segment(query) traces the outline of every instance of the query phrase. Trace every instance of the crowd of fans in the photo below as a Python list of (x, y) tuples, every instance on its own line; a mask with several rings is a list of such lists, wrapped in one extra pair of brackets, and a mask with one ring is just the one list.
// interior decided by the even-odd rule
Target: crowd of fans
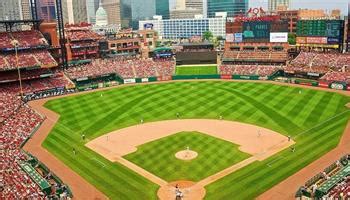
[(250, 60), (269, 61), (283, 62), (287, 61), (288, 55), (286, 51), (259, 51), (247, 50), (244, 50), (240, 51), (225, 51), (223, 55), (224, 60), (225, 59), (244, 60)]
[(350, 72), (338, 72), (330, 71), (332, 72), (327, 72), (320, 80), (327, 82), (331, 82), (335, 81), (342, 82), (349, 84), (350, 82)]
[(36, 30), (30, 30), (28, 31), (8, 32), (4, 32), (0, 33), (0, 49), (10, 48), (14, 48), (15, 47), (13, 41), (16, 40), (19, 48), (24, 48), (35, 47), (39, 46), (46, 45), (48, 44), (46, 40), (40, 32)]
[(1, 89), (0, 94), (0, 101), (1, 107), (5, 109), (1, 111), (0, 130), (0, 136), (1, 146), (0, 150), (1, 168), (1, 183), (0, 187), (1, 193), (1, 199), (34, 199), (43, 198), (44, 196), (37, 184), (35, 184), (31, 178), (20, 168), (19, 163), (28, 160), (28, 156), (21, 151), (20, 146), (31, 134), (34, 128), (40, 124), (43, 120), (41, 116), (36, 113), (22, 102), (12, 90)]
[(330, 53), (305, 52), (301, 52), (295, 59), (291, 61), (287, 68), (287, 70), (289, 70), (303, 72), (325, 73), (331, 70), (336, 71), (342, 70), (345, 67), (350, 65), (350, 54)]
[[(19, 52), (18, 55), (18, 68), (35, 67), (33, 66), (48, 67), (57, 66), (57, 63), (47, 50), (34, 50), (36, 51), (31, 51)], [(16, 54), (14, 53), (10, 53), (8, 54), (0, 54), (0, 71), (3, 70), (12, 70), (17, 68), (17, 61)]]
[(223, 75), (252, 75), (265, 76), (269, 76), (282, 68), (278, 66), (274, 66), (256, 65), (221, 65), (220, 68), (220, 74)]
[(165, 60), (159, 60), (155, 61), (151, 59), (127, 58), (119, 58), (117, 59), (103, 59), (95, 60), (88, 64), (69, 68), (65, 70), (65, 73), (72, 79), (87, 77), (92, 77), (115, 73), (120, 75), (123, 78), (141, 78), (159, 76), (164, 76), (173, 75), (175, 70), (175, 64), (173, 61)]

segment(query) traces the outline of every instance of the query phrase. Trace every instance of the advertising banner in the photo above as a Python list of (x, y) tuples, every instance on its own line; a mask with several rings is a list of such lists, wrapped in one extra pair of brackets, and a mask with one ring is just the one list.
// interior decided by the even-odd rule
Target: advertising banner
[(308, 72), (307, 75), (312, 76), (319, 77), (320, 75), (321, 74), (310, 72)]
[(272, 33), (271, 31), (270, 36), (270, 42), (273, 43), (284, 43), (288, 42), (288, 33), (286, 32), (278, 32)]
[(327, 44), (327, 37), (307, 37), (306, 40), (308, 44)]
[(136, 83), (136, 80), (134, 79), (125, 79), (123, 80), (124, 84), (127, 84)]
[(329, 86), (333, 89), (340, 90), (344, 90), (345, 86), (343, 84), (337, 83), (333, 83)]
[(332, 38), (328, 37), (327, 39), (327, 43), (330, 44), (339, 44), (340, 43), (340, 39), (338, 38)]
[(326, 82), (319, 82), (319, 87), (325, 88), (329, 88), (329, 84)]
[(296, 43), (299, 44), (306, 44), (306, 37), (297, 37), (296, 39)]
[(220, 78), (223, 79), (232, 79), (232, 75), (221, 75)]
[(141, 82), (149, 82), (149, 79), (147, 78), (143, 78), (142, 77)]
[(241, 33), (235, 33), (234, 36), (234, 42), (243, 42), (243, 34)]
[(350, 85), (348, 85), (347, 88), (347, 90), (350, 90)]
[(156, 78), (158, 79), (156, 80), (161, 81), (165, 81), (172, 80), (172, 76), (161, 76)]
[(234, 34), (226, 34), (226, 42), (234, 42)]

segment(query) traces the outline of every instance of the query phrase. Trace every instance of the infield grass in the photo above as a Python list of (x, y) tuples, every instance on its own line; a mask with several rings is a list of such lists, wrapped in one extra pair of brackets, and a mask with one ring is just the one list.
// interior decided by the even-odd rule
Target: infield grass
[(177, 66), (176, 69), (176, 75), (208, 75), (217, 74), (217, 66), (213, 66), (209, 65), (210, 66)]
[[(145, 122), (175, 119), (178, 111), (182, 118), (194, 118), (217, 119), (221, 115), (227, 120), (231, 120), (258, 125), (292, 137), (296, 144), (296, 152), (292, 153), (289, 149), (281, 152), (261, 162), (257, 161), (213, 183), (206, 187), (206, 199), (252, 199), (307, 165), (335, 147), (338, 143), (346, 124), (350, 117), (350, 112), (344, 105), (350, 102), (350, 98), (335, 93), (275, 85), (265, 83), (206, 81), (199, 82), (178, 82), (129, 86), (52, 100), (47, 102), (45, 106), (61, 115), (58, 122), (43, 144), (50, 152), (112, 199), (155, 199), (158, 186), (120, 164), (111, 162), (84, 146), (86, 142), (111, 131), (125, 127), (138, 124), (142, 117)], [(82, 141), (81, 136), (84, 132), (88, 140)], [(78, 151), (76, 156), (72, 151), (73, 146)], [(212, 155), (217, 152), (213, 148)]]
[[(138, 146), (136, 152), (123, 156), (128, 160), (140, 166), (148, 171), (169, 182), (181, 180), (199, 181), (241, 161), (251, 156), (238, 150), (238, 145), (198, 132), (181, 132), (176, 134), (166, 137)], [(180, 160), (175, 157), (175, 154), (179, 151), (185, 150), (188, 147), (199, 154), (195, 159), (188, 161)]]

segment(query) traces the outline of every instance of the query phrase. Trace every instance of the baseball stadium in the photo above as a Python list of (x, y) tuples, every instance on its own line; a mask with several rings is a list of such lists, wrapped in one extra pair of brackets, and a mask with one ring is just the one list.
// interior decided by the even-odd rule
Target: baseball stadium
[[(160, 40), (155, 30), (147, 29), (138, 31), (123, 29), (108, 37), (96, 33), (90, 23), (66, 24), (59, 18), (57, 22), (47, 22), (40, 20), (26, 20), (0, 21), (0, 83), (1, 199), (116, 199), (125, 200), (146, 199), (175, 200), (277, 199), (350, 199), (350, 54), (341, 52), (346, 38), (340, 38), (347, 32), (344, 20), (299, 20), (297, 26), (305, 27), (296, 34), (296, 45), (288, 44), (288, 22), (276, 16), (239, 17), (233, 21), (226, 21), (226, 39), (221, 50), (211, 41), (183, 42), (177, 45), (156, 47)], [(309, 21), (332, 25), (322, 26), (340, 29), (337, 33), (325, 30), (323, 37), (313, 35), (314, 25), (308, 26)], [(327, 38), (336, 38), (338, 43), (327, 44)]]

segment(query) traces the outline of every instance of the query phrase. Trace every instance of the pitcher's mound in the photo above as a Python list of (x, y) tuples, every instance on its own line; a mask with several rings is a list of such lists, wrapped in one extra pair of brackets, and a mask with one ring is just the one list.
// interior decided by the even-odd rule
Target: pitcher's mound
[(198, 153), (194, 151), (190, 150), (182, 150), (184, 151), (180, 151), (175, 154), (175, 157), (181, 160), (191, 160), (197, 157), (198, 155)]
[(167, 185), (161, 186), (157, 194), (160, 200), (171, 200), (176, 199), (176, 185), (182, 194), (182, 200), (202, 200), (204, 197), (206, 192), (204, 188), (204, 187), (201, 186), (193, 182), (189, 181), (181, 180), (183, 181), (178, 181), (172, 182)]

